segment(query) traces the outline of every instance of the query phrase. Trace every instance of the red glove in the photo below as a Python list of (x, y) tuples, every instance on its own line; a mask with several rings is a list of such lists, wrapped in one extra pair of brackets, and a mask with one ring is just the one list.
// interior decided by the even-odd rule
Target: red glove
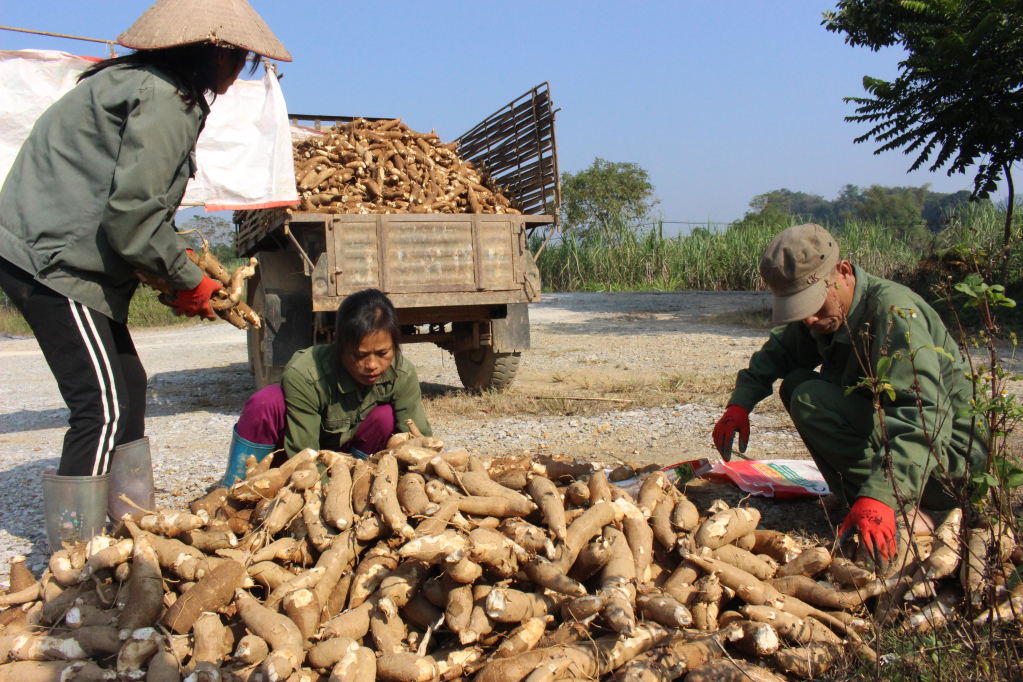
[(199, 285), (193, 289), (185, 291), (178, 290), (174, 299), (171, 304), (176, 315), (184, 315), (191, 317), (199, 315), (208, 320), (216, 319), (210, 304), (211, 295), (222, 288), (221, 284), (204, 275)]
[(725, 461), (730, 461), (732, 452), (732, 446), (737, 429), (739, 433), (738, 449), (741, 454), (746, 452), (750, 432), (749, 411), (744, 407), (737, 405), (730, 405), (714, 427), (712, 437), (714, 444)]
[[(860, 545), (879, 567), (896, 556), (897, 548), (895, 511), (887, 505), (869, 497), (858, 497), (846, 517), (840, 530), (839, 543), (844, 543), (851, 535), (854, 529), (859, 531)], [(875, 555), (880, 555), (880, 562)]]

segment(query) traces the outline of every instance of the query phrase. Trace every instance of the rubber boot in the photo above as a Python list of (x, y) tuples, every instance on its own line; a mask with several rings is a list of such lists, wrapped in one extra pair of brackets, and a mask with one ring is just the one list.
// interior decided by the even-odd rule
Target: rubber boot
[(258, 463), (276, 450), (276, 445), (270, 445), (253, 443), (239, 436), (235, 427), (232, 432), (232, 438), (229, 451), (227, 467), (225, 474), (219, 485), (230, 488), (235, 482), (244, 478), (246, 470), (246, 460), (251, 455), (255, 457)]
[(42, 480), (46, 531), (48, 544), (52, 553), (81, 542), (87, 542), (95, 536), (103, 534), (107, 518), (108, 476), (58, 476), (55, 469), (48, 469), (43, 474)]
[(116, 524), (125, 514), (135, 513), (139, 510), (121, 499), (122, 494), (139, 508), (152, 511), (155, 507), (155, 490), (149, 439), (145, 437), (116, 447), (112, 455), (111, 464), (108, 474), (109, 478), (108, 491), (108, 512), (112, 521)]

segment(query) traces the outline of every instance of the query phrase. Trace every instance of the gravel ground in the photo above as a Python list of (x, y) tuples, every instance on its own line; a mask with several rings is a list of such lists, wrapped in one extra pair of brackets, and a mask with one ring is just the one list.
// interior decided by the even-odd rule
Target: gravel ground
[[(610, 389), (623, 399), (679, 377), (724, 386), (762, 342), (768, 332), (716, 323), (715, 314), (761, 307), (767, 302), (763, 293), (550, 294), (531, 308), (533, 350), (525, 355), (514, 390), (517, 395), (600, 395)], [(136, 347), (149, 374), (147, 432), (152, 442), (159, 505), (179, 506), (198, 495), (221, 475), (233, 425), (255, 385), (248, 371), (244, 335), (225, 323), (135, 332)], [(496, 418), (479, 409), (469, 413), (440, 410), (430, 415), (436, 433), (453, 448), (465, 448), (487, 455), (528, 452), (561, 453), (614, 464), (621, 461), (670, 463), (715, 455), (709, 436), (728, 391), (724, 389), (691, 402), (630, 409), (611, 402), (603, 413), (580, 415), (522, 414)], [(46, 468), (56, 466), (68, 413), (33, 339), (0, 339), (0, 538), (0, 563), (17, 554), (29, 556), (26, 565), (38, 574), (48, 560), (42, 512), (41, 475)], [(790, 423), (769, 407), (755, 415), (749, 453), (751, 457), (808, 458)], [(457, 395), (458, 379), (452, 358), (434, 346), (407, 347), (428, 393)], [(787, 525), (817, 534), (829, 532), (818, 503), (763, 504), (768, 527)], [(719, 485), (702, 485), (691, 491), (698, 503), (720, 497), (735, 504), (742, 491)]]

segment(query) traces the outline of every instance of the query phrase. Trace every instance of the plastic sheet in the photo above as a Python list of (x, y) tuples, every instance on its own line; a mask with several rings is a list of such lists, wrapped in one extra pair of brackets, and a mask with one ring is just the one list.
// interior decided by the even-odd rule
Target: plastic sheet
[(198, 167), (196, 175), (187, 187), (183, 205), (204, 205), (206, 211), (266, 208), (298, 204), (293, 158), (291, 128), (283, 95), (275, 75), (268, 70), (261, 81), (236, 81), (226, 94), (217, 97), (197, 144), (196, 153)]
[(6, 177), (24, 141), (28, 136), (35, 122), (47, 108), (76, 85), (77, 77), (95, 62), (100, 60), (73, 56), (64, 52), (35, 50), (0, 51), (0, 185)]

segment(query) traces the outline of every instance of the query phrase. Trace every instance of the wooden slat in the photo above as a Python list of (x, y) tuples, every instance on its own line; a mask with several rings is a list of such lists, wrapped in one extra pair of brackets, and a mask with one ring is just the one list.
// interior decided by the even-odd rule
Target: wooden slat
[(546, 90), (538, 93), (535, 100), (530, 98), (531, 92), (521, 97), (524, 101), (510, 109), (508, 107), (490, 117), (462, 136), (464, 138), (471, 138), (484, 134), (491, 136), (497, 130), (509, 125), (514, 119), (522, 117), (535, 106), (548, 110), (547, 103), (547, 95)]
[(527, 146), (527, 150), (533, 153), (524, 154), (520, 154), (513, 156), (502, 156), (492, 157), (485, 162), (487, 169), (493, 177), (500, 176), (504, 174), (506, 170), (514, 169), (518, 172), (523, 172), (527, 166), (535, 169), (536, 165), (532, 160), (541, 155), (550, 152), (550, 149), (535, 151), (537, 150), (530, 150)]
[(496, 120), (490, 121), (486, 127), (467, 136), (467, 141), (494, 139), (506, 135), (516, 134), (523, 126), (533, 122), (535, 110), (539, 119), (550, 119), (549, 109), (545, 103), (537, 102), (537, 109), (530, 105), (524, 106), (513, 115), (510, 113)]
[(459, 155), (488, 173), (526, 213), (552, 211), (560, 193), (556, 167), (553, 114), (547, 84), (535, 88), (473, 128), (459, 139)]
[[(530, 139), (535, 144), (536, 136), (535, 132), (526, 135), (518, 133), (514, 130), (507, 131), (493, 131), (486, 139), (478, 140), (472, 140), (468, 143), (462, 143), (459, 148), (460, 154), (470, 158), (480, 153), (486, 152), (491, 155), (498, 149), (509, 146), (514, 147), (516, 142)], [(535, 127), (531, 117), (525, 117), (520, 123), (521, 127), (528, 127), (530, 132), (539, 127), (541, 138), (549, 138), (552, 125), (552, 120), (548, 117), (539, 119)]]
[(496, 175), (494, 179), (501, 183), (501, 179), (507, 177), (510, 179), (520, 173), (524, 176), (534, 176), (539, 177), (541, 172), (545, 175), (551, 175), (553, 172), (553, 160), (551, 156), (543, 157), (542, 166), (541, 162), (537, 161), (518, 167), (513, 167), (507, 175)]
[(538, 144), (535, 139), (522, 141), (517, 145), (512, 141), (493, 146), (487, 155), (488, 164), (492, 166), (513, 161), (518, 158), (529, 158), (535, 156), (538, 150), (545, 152), (552, 148), (551, 138), (547, 137)]

